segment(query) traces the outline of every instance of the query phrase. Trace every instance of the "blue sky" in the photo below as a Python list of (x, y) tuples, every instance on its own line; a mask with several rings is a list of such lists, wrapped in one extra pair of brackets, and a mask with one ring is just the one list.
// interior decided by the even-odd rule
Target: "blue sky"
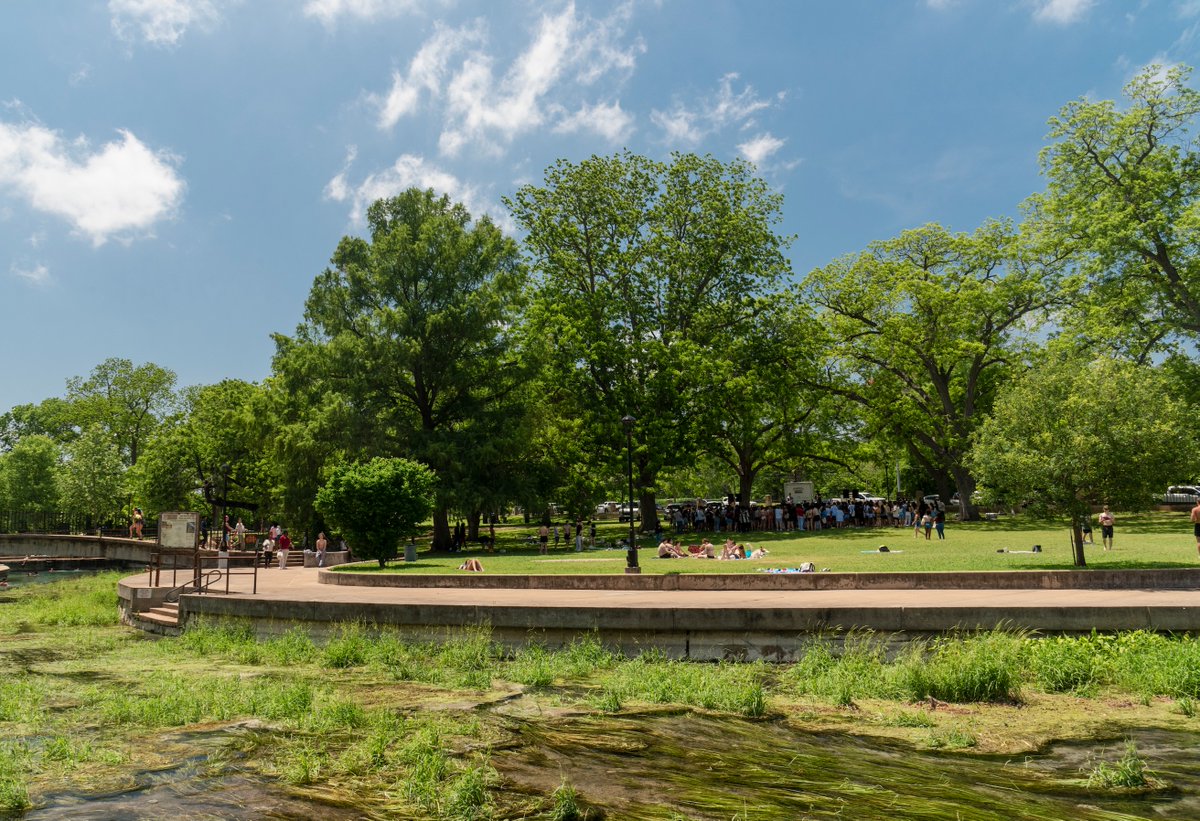
[(967, 232), (990, 216), (1016, 215), (1020, 201), (1042, 186), (1036, 162), (1050, 116), (1074, 97), (1116, 98), (1127, 79), (1147, 63), (1196, 65), (1200, 0), (740, 0), (514, 1), (424, 0), (3, 0), (0, 17), (0, 410), (64, 393), (65, 381), (114, 356), (171, 367), (185, 386), (233, 377), (258, 381), (269, 373), (272, 332), (293, 332), (310, 286), (343, 235), (360, 232), (368, 203), (412, 185), (435, 187), (510, 226), (500, 200), (561, 157), (576, 160), (625, 148), (659, 158), (677, 150), (746, 157), (785, 198), (783, 232), (797, 236), (790, 252), (796, 274), (930, 220)]

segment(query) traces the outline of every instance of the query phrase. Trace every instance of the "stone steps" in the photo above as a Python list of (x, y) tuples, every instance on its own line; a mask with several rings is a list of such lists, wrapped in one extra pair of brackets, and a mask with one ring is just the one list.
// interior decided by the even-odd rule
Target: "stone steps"
[(147, 624), (152, 632), (157, 632), (169, 635), (179, 635), (179, 608), (177, 603), (165, 603), (156, 607), (141, 611), (135, 614), (136, 619)]

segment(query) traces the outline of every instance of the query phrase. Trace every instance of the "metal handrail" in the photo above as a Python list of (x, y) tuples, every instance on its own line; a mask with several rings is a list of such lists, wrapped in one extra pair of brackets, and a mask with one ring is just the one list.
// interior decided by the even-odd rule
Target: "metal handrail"
[(204, 572), (197, 578), (192, 579), (185, 583), (172, 588), (165, 593), (163, 600), (168, 603), (177, 602), (182, 594), (194, 587), (194, 592), (202, 594), (214, 584), (224, 577), (225, 572), (219, 569), (211, 569)]

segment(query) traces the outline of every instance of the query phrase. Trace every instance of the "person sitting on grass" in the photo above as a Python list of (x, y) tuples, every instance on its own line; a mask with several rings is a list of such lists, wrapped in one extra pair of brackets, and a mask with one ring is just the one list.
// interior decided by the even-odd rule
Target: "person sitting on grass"
[(704, 558), (715, 559), (715, 549), (710, 540), (706, 536), (702, 541), (695, 552), (688, 551), (692, 558)]
[(483, 572), (483, 568), (479, 560), (475, 558), (468, 558), (459, 566), (459, 570), (475, 572)]
[(669, 539), (665, 539), (659, 545), (657, 554), (658, 558), (678, 558), (683, 556), (684, 554), (678, 544), (672, 543)]
[(742, 545), (734, 543), (732, 540), (727, 540), (724, 547), (720, 559), (725, 560), (741, 559), (746, 557), (745, 549)]

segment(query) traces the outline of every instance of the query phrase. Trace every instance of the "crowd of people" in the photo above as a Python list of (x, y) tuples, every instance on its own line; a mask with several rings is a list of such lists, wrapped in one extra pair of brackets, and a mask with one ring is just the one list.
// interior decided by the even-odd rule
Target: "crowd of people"
[(939, 538), (944, 538), (945, 502), (920, 500), (841, 500), (837, 499), (794, 502), (789, 496), (782, 503), (773, 505), (703, 504), (672, 506), (667, 512), (669, 523), (676, 535), (702, 532), (719, 533), (814, 531), (826, 529), (874, 527), (912, 527), (918, 531), (924, 527), (928, 518), (929, 531), (936, 529)]

